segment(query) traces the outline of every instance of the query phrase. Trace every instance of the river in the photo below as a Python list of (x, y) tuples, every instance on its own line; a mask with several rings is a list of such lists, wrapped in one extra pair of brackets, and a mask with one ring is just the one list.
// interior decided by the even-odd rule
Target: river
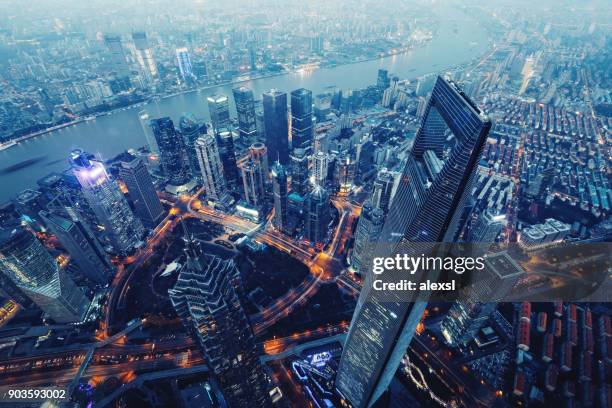
[[(67, 155), (73, 149), (78, 147), (105, 158), (110, 158), (124, 150), (143, 146), (146, 142), (136, 113), (144, 108), (153, 116), (170, 116), (177, 121), (181, 114), (192, 111), (199, 118), (209, 119), (205, 97), (216, 92), (231, 95), (232, 84), (222, 86), (190, 92), (151, 102), (145, 106), (126, 108), (108, 115), (60, 129), (22, 142), (18, 145), (0, 152), (0, 202), (5, 201), (24, 189), (36, 187), (36, 181), (53, 171), (63, 171), (67, 166)], [(449, 6), (438, 10), (441, 21), (440, 27), (434, 38), (424, 46), (402, 54), (331, 68), (324, 68), (253, 80), (243, 84), (253, 89), (256, 98), (260, 98), (262, 92), (271, 88), (277, 88), (288, 92), (301, 87), (312, 90), (314, 94), (321, 92), (325, 87), (336, 86), (342, 89), (359, 89), (375, 83), (378, 69), (384, 68), (401, 79), (410, 79), (427, 73), (438, 72), (469, 61), (481, 55), (489, 48), (488, 37), (483, 27), (466, 14)]]

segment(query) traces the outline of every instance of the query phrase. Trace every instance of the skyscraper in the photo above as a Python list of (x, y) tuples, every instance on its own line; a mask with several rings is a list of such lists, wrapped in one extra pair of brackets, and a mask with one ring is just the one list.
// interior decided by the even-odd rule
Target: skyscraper
[(346, 195), (352, 190), (355, 173), (355, 160), (348, 154), (343, 154), (336, 159), (334, 167), (334, 188), (342, 195)]
[(306, 219), (305, 223), (306, 237), (313, 245), (322, 245), (325, 240), (330, 219), (329, 195), (325, 189), (319, 185), (315, 185), (313, 189), (309, 194), (306, 201), (306, 209), (305, 211)]
[(75, 262), (82, 274), (95, 283), (104, 285), (108, 283), (114, 272), (114, 267), (98, 241), (88, 227), (78, 217), (74, 210), (70, 208), (62, 210), (58, 208), (53, 208), (49, 210), (41, 212), (41, 216), (47, 226), (56, 237), (69, 254), (71, 259)]
[(221, 162), (215, 137), (209, 134), (196, 139), (195, 146), (204, 185), (206, 196), (216, 200), (220, 200), (226, 195), (227, 191)]
[(186, 263), (181, 267), (175, 286), (169, 290), (170, 299), (178, 315), (187, 329), (191, 331), (202, 349), (207, 362), (219, 383), (229, 407), (268, 407), (267, 386), (264, 373), (260, 364), (253, 334), (243, 308), (232, 284), (239, 276), (239, 271), (232, 260), (225, 260), (209, 255), (205, 255), (197, 243), (188, 238), (186, 250)]
[(274, 89), (272, 89), (263, 93), (264, 126), (266, 138), (266, 145), (268, 149), (268, 153), (269, 161), (278, 161), (284, 165), (288, 163), (289, 154), (287, 96), (287, 93)]
[(68, 323), (79, 322), (84, 318), (90, 303), (86, 296), (82, 292), (58, 265), (56, 261), (47, 250), (30, 231), (18, 225), (0, 230), (0, 272), (9, 278), (15, 285), (20, 290), (57, 323)]
[(240, 167), (242, 175), (244, 194), (245, 201), (251, 208), (261, 209), (265, 202), (264, 176), (263, 173), (261, 161), (250, 159), (241, 163)]
[(291, 176), (291, 186), (292, 192), (298, 193), (301, 197), (305, 197), (309, 190), (308, 163), (308, 157), (304, 149), (299, 148), (294, 150), (290, 156)]
[(378, 173), (376, 180), (374, 182), (374, 186), (372, 196), (372, 202), (373, 206), (382, 209), (385, 213), (388, 211), (391, 200), (393, 189), (394, 184), (395, 180), (394, 179), (393, 174), (384, 170)]
[(274, 214), (273, 223), (276, 229), (282, 232), (288, 232), (288, 220), (287, 216), (288, 212), (288, 195), (287, 176), (284, 167), (278, 162), (272, 167), (272, 171), (274, 204)]
[(145, 226), (152, 229), (156, 227), (165, 216), (165, 212), (158, 197), (150, 175), (144, 163), (138, 158), (131, 155), (127, 154), (122, 157), (119, 170), (119, 176), (124, 182), (128, 190), (129, 197), (134, 205), (136, 215), (138, 216)]
[(179, 130), (182, 136), (184, 144), (185, 144), (190, 173), (192, 178), (199, 180), (201, 175), (199, 164), (195, 148), (195, 142), (198, 138), (207, 133), (207, 128), (205, 124), (197, 120), (192, 113), (188, 113), (181, 116), (179, 122)]
[(238, 170), (236, 162), (234, 142), (233, 141), (233, 134), (229, 128), (220, 128), (217, 133), (216, 137), (219, 154), (223, 169), (226, 182), (227, 185), (232, 188), (236, 188), (238, 184)]
[(253, 94), (252, 90), (246, 87), (242, 86), (233, 89), (233, 93), (237, 114), (240, 137), (244, 137), (248, 140), (252, 140), (256, 137), (257, 133), (255, 106)]
[(173, 121), (168, 117), (163, 117), (158, 119), (152, 119), (150, 122), (153, 134), (155, 136), (160, 153), (161, 166), (170, 185), (175, 186), (179, 186), (187, 183), (190, 181), (188, 164), (185, 159), (185, 146), (182, 138), (176, 130)]
[(388, 71), (384, 69), (380, 69), (378, 70), (377, 79), (377, 89), (378, 87), (380, 91), (383, 91), (389, 87), (390, 83), (390, 79), (388, 75)]
[(313, 122), (312, 91), (302, 88), (301, 88), (291, 92), (291, 126), (292, 148), (307, 148), (311, 146), (313, 141)]
[(151, 125), (151, 119), (147, 111), (143, 110), (138, 113), (140, 122), (147, 144), (149, 150), (152, 155), (155, 156), (155, 159), (159, 159), (160, 154), (156, 139), (153, 133)]
[(497, 237), (500, 233), (506, 221), (505, 215), (501, 214), (497, 214), (494, 210), (487, 208), (479, 215), (470, 232), (468, 240), (469, 242), (490, 244), (494, 242)]
[(321, 186), (325, 185), (328, 177), (329, 167), (329, 155), (319, 150), (313, 157), (313, 177), (314, 183)]
[[(438, 77), (411, 152), (407, 159), (402, 178), (382, 231), (381, 240), (387, 246), (375, 255), (390, 256), (399, 253), (412, 254), (421, 250), (419, 243), (450, 242), (456, 239), (460, 217), (471, 192), (469, 187), (491, 124), (489, 120), (463, 93), (453, 82)], [(412, 338), (426, 306), (427, 293), (420, 291), (412, 302), (396, 293), (377, 291), (372, 289), (372, 274), (367, 274), (353, 317), (336, 378), (337, 391), (355, 408), (370, 406), (379, 398), (389, 385)], [(414, 276), (413, 281), (436, 279), (435, 271), (419, 272)], [(432, 162), (427, 166), (426, 151), (432, 151), (439, 160), (445, 159), (441, 167)], [(449, 140), (447, 129), (453, 135), (452, 142), (447, 144)]]
[(115, 251), (121, 254), (126, 254), (139, 243), (144, 233), (144, 229), (141, 222), (134, 215), (115, 181), (110, 178), (102, 162), (95, 160), (93, 156), (81, 150), (74, 150), (69, 158), (72, 169), (82, 188), (84, 196), (100, 224), (104, 226), (104, 231)]
[(121, 40), (121, 39), (118, 35), (104, 34), (104, 42), (109, 52), (109, 60), (111, 69), (113, 73), (120, 77), (129, 77), (130, 72), (126, 57)]
[(366, 258), (370, 256), (375, 242), (377, 242), (383, 227), (384, 219), (384, 214), (383, 210), (372, 205), (371, 201), (366, 201), (362, 208), (355, 232), (353, 249), (351, 257), (351, 269), (365, 276), (367, 272), (366, 268), (362, 268), (362, 265), (367, 264)]
[(145, 32), (132, 32), (132, 38), (134, 43), (136, 60), (141, 70), (148, 82), (151, 82), (159, 76), (156, 63)]
[(221, 130), (227, 130), (231, 128), (231, 123), (229, 107), (229, 100), (227, 96), (219, 94), (215, 94), (207, 97), (208, 108), (214, 133), (218, 135)]
[(180, 74), (183, 82), (190, 82), (196, 79), (193, 72), (193, 68), (190, 57), (188, 49), (186, 47), (176, 48), (176, 56)]
[(267, 147), (263, 143), (259, 142), (254, 142), (249, 148), (249, 155), (250, 159), (260, 162), (263, 173), (264, 179), (264, 183), (268, 182), (270, 172), (269, 169), (268, 154)]

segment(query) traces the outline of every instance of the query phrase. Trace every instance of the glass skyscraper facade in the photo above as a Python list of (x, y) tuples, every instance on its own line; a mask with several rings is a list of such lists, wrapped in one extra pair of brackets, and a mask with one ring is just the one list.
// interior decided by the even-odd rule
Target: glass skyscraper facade
[(288, 228), (288, 194), (287, 175), (284, 166), (277, 162), (272, 169), (273, 188), (274, 206), (274, 213), (273, 224), (280, 232), (286, 232)]
[(72, 169), (80, 184), (84, 195), (95, 215), (98, 223), (104, 226), (104, 233), (108, 238), (115, 251), (121, 254), (125, 254), (132, 250), (140, 241), (144, 233), (142, 222), (134, 216), (127, 201), (123, 195), (115, 181), (110, 178), (103, 163), (94, 159), (93, 155), (87, 153), (80, 150), (76, 150), (71, 153), (69, 159)]
[(274, 162), (278, 160), (281, 164), (286, 165), (289, 159), (289, 149), (287, 97), (287, 93), (274, 89), (272, 89), (263, 93), (263, 105), (264, 125), (269, 161)]
[(250, 140), (257, 135), (257, 131), (254, 99), (252, 90), (246, 87), (243, 86), (233, 89), (233, 93), (238, 121), (238, 128), (240, 133), (240, 137), (244, 137)]
[(185, 148), (183, 140), (175, 128), (173, 121), (168, 117), (164, 117), (149, 121), (159, 149), (162, 169), (170, 185), (179, 186), (189, 182), (190, 181), (189, 172), (189, 167), (185, 159)]
[(302, 88), (301, 88), (291, 92), (291, 126), (292, 148), (306, 148), (311, 146), (313, 139), (313, 114), (312, 91)]
[[(455, 238), (463, 210), (471, 192), (469, 188), (489, 130), (492, 123), (457, 86), (449, 80), (438, 77), (427, 107), (423, 121), (418, 131), (381, 235), (381, 248), (377, 249), (376, 256), (392, 256), (397, 253), (422, 253), (422, 246), (428, 247), (427, 243), (452, 242)], [(421, 291), (412, 303), (404, 299), (393, 299), (393, 294), (373, 290), (371, 272), (366, 277), (353, 317), (336, 378), (336, 387), (340, 395), (354, 407), (366, 407), (372, 405), (388, 387), (412, 338), (426, 306), (428, 295)], [(436, 276), (429, 275), (430, 280)]]

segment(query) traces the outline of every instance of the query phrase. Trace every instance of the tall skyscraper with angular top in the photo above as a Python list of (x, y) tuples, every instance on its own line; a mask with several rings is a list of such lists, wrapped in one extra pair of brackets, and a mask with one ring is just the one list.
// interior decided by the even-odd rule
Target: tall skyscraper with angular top
[(185, 147), (184, 142), (181, 136), (177, 131), (171, 118), (167, 117), (157, 118), (149, 121), (159, 149), (161, 164), (164, 174), (167, 178), (170, 185), (179, 186), (189, 182), (190, 180), (189, 167), (188, 163), (185, 159)]
[[(454, 242), (463, 210), (471, 192), (470, 185), (492, 122), (452, 81), (438, 77), (411, 152), (408, 158), (395, 196), (381, 234), (381, 248), (377, 249), (376, 256), (388, 257), (397, 254), (421, 254), (422, 245), (438, 242)], [(369, 407), (377, 401), (389, 385), (412, 339), (427, 303), (427, 293), (418, 292), (415, 298), (399, 298), (400, 294), (373, 290), (371, 272), (366, 277), (353, 317), (336, 378), (336, 388), (341, 397), (355, 408)], [(419, 274), (416, 279), (425, 279), (425, 274)], [(435, 280), (435, 275), (426, 276)]]
[(286, 165), (289, 159), (289, 149), (287, 97), (286, 93), (276, 89), (272, 89), (263, 93), (263, 105), (264, 127), (268, 152), (269, 162), (274, 162), (278, 160), (281, 164)]
[(104, 227), (104, 232), (116, 252), (123, 254), (130, 252), (141, 240), (145, 232), (141, 221), (134, 216), (126, 200), (115, 181), (108, 174), (103, 163), (82, 150), (75, 150), (70, 154), (69, 159), (72, 169), (80, 184), (84, 195), (95, 215), (99, 224)]

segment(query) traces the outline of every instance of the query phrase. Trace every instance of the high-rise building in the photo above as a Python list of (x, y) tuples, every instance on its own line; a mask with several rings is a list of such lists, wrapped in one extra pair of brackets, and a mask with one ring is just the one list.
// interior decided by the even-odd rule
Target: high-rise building
[(216, 137), (219, 154), (223, 169), (226, 182), (227, 185), (232, 188), (237, 188), (239, 179), (237, 164), (236, 165), (235, 149), (233, 139), (233, 134), (229, 128), (221, 128), (217, 133)]
[(57, 323), (68, 323), (79, 322), (84, 318), (90, 303), (84, 294), (58, 265), (56, 261), (32, 232), (21, 226), (16, 225), (10, 228), (0, 229), (0, 272), (10, 279), (16, 287)]
[(328, 226), (331, 219), (329, 204), (329, 195), (325, 189), (319, 185), (315, 185), (313, 189), (309, 194), (306, 201), (306, 205), (305, 214), (306, 218), (305, 225), (306, 237), (312, 244), (319, 245), (324, 244), (327, 234)]
[(313, 177), (314, 183), (321, 186), (325, 185), (328, 177), (329, 167), (329, 155), (319, 150), (313, 157)]
[(384, 170), (378, 173), (376, 180), (374, 182), (374, 186), (372, 196), (372, 202), (373, 206), (382, 209), (385, 213), (388, 211), (392, 196), (393, 189), (395, 181), (392, 173)]
[(213, 135), (208, 134), (196, 139), (195, 146), (204, 185), (206, 196), (212, 199), (221, 200), (227, 193), (227, 188), (224, 177), (222, 165), (216, 140)]
[(41, 216), (48, 228), (56, 237), (78, 267), (82, 274), (86, 276), (90, 281), (103, 285), (108, 283), (114, 272), (114, 267), (100, 244), (86, 224), (81, 221), (74, 210), (70, 208), (63, 209), (53, 208), (46, 211), (41, 212)]
[(471, 341), (475, 339), (477, 333), (482, 328), (496, 308), (497, 301), (503, 300), (506, 295), (510, 293), (515, 284), (525, 272), (520, 266), (506, 251), (493, 254), (484, 258), (485, 268), (478, 273), (477, 281), (465, 286), (461, 291), (459, 298), (453, 305), (440, 324), (440, 329), (445, 343), (452, 347), (464, 347)]
[(254, 97), (252, 90), (244, 86), (232, 89), (237, 113), (238, 125), (240, 136), (246, 138), (246, 140), (253, 140), (257, 135), (257, 130)]
[(182, 115), (179, 121), (179, 130), (182, 136), (186, 148), (186, 152), (189, 166), (189, 170), (192, 178), (201, 181), (201, 174), (198, 160), (195, 148), (195, 143), (197, 139), (203, 135), (207, 134), (207, 127), (204, 123), (197, 120), (193, 114), (189, 113)]
[(209, 255), (205, 255), (197, 243), (188, 238), (185, 264), (181, 266), (175, 286), (169, 290), (170, 301), (186, 328), (191, 331), (202, 349), (206, 360), (219, 383), (228, 407), (268, 407), (270, 403), (268, 399), (266, 377), (260, 364), (254, 337), (249, 322), (232, 283), (239, 278), (239, 272), (233, 260), (225, 260)]
[(215, 94), (207, 97), (207, 101), (213, 130), (216, 136), (219, 134), (221, 130), (227, 130), (231, 128), (231, 123), (229, 107), (229, 99), (227, 96), (219, 94)]
[(119, 176), (126, 186), (128, 190), (128, 194), (134, 206), (135, 213), (145, 226), (151, 229), (155, 228), (164, 217), (165, 212), (158, 197), (150, 175), (142, 160), (132, 155), (127, 154), (122, 157), (119, 169)]
[(263, 143), (259, 142), (254, 142), (249, 148), (249, 155), (250, 159), (256, 161), (260, 162), (261, 167), (263, 172), (264, 179), (264, 183), (267, 183), (270, 176), (267, 147)]
[(72, 169), (81, 186), (84, 196), (96, 217), (98, 223), (104, 226), (104, 231), (115, 251), (121, 254), (126, 254), (139, 244), (144, 233), (142, 222), (134, 216), (126, 200), (115, 181), (110, 178), (102, 162), (95, 159), (92, 155), (77, 149), (72, 152), (69, 159)]
[(311, 146), (313, 141), (313, 110), (312, 91), (302, 88), (301, 88), (291, 92), (291, 126), (292, 148), (307, 148)]
[(264, 177), (262, 168), (262, 164), (259, 160), (248, 159), (240, 164), (240, 167), (242, 175), (244, 194), (244, 198), (247, 205), (253, 208), (260, 209), (264, 206), (265, 200), (265, 196)]
[(384, 69), (380, 69), (378, 70), (377, 79), (377, 88), (382, 91), (386, 89), (390, 86), (390, 78), (388, 75), (388, 71)]
[(179, 71), (183, 82), (190, 82), (195, 80), (195, 76), (193, 72), (193, 68), (188, 49), (186, 47), (176, 48), (176, 55)]
[(160, 154), (156, 139), (153, 133), (151, 123), (151, 119), (147, 111), (143, 110), (138, 113), (140, 122), (147, 144), (150, 153), (153, 155), (155, 160), (159, 159)]
[[(386, 248), (376, 251), (375, 256), (388, 257), (398, 253), (410, 255), (418, 251), (420, 256), (423, 247), (432, 242), (453, 242), (456, 238), (462, 213), (471, 194), (470, 186), (491, 124), (490, 120), (463, 93), (453, 82), (438, 77), (427, 107), (423, 121), (418, 131), (395, 196), (384, 225), (380, 240)], [(413, 298), (399, 298), (400, 294), (373, 290), (371, 274), (367, 274), (351, 324), (336, 378), (336, 387), (340, 395), (355, 408), (371, 406), (388, 387), (412, 338), (426, 306), (426, 293), (418, 292), (418, 301)], [(431, 150), (439, 160), (445, 159), (441, 168), (433, 172), (426, 171), (425, 152)], [(415, 282), (438, 279), (435, 271), (419, 271), (412, 277)], [(454, 137), (449, 146), (448, 130)]]
[(487, 208), (479, 215), (470, 232), (468, 240), (469, 242), (490, 244), (494, 242), (497, 237), (500, 233), (506, 222), (506, 217), (502, 214), (497, 214), (494, 210)]
[(277, 230), (284, 232), (288, 232), (288, 195), (287, 176), (284, 167), (278, 162), (276, 162), (272, 169), (273, 188), (274, 206), (274, 213), (273, 224)]
[(383, 209), (373, 206), (371, 202), (366, 201), (362, 208), (355, 232), (353, 249), (351, 257), (351, 269), (356, 272), (365, 275), (367, 273), (366, 269), (361, 266), (368, 263), (363, 261), (372, 254), (373, 248), (373, 244), (378, 241), (384, 222), (384, 215)]
[(264, 125), (269, 161), (273, 162), (278, 160), (282, 165), (287, 165), (289, 157), (289, 148), (287, 98), (287, 93), (274, 89), (272, 89), (263, 93), (263, 103)]
[(113, 73), (119, 77), (129, 77), (130, 71), (122, 44), (121, 39), (118, 35), (104, 34), (104, 42), (109, 52), (109, 60), (111, 69)]
[(334, 167), (334, 188), (342, 195), (346, 195), (350, 192), (353, 185), (355, 173), (355, 160), (348, 154), (344, 154), (336, 159)]
[(294, 150), (290, 156), (291, 174), (291, 186), (292, 192), (298, 193), (301, 197), (305, 197), (309, 190), (309, 184), (308, 166), (309, 162), (308, 157), (304, 149), (299, 148)]
[(185, 158), (185, 146), (182, 137), (177, 131), (171, 118), (167, 117), (163, 117), (158, 119), (152, 119), (150, 122), (153, 134), (155, 136), (160, 153), (161, 166), (169, 184), (173, 186), (178, 186), (186, 184), (190, 181), (188, 164)]
[(132, 32), (132, 38), (134, 43), (136, 60), (139, 66), (141, 71), (149, 83), (158, 78), (159, 74), (155, 60), (145, 32)]

